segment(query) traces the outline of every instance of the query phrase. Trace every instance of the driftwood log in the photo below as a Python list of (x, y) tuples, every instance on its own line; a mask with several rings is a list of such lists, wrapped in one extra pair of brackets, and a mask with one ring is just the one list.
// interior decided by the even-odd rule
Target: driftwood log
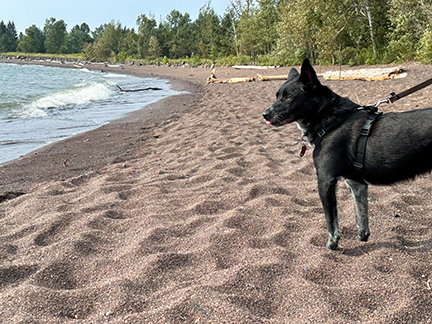
[[(323, 77), (326, 80), (355, 80), (376, 81), (400, 78), (403, 78), (407, 76), (407, 72), (400, 66), (399, 67), (383, 68), (377, 68), (363, 69), (340, 71), (328, 71), (318, 75)], [(218, 79), (215, 74), (215, 69), (213, 69), (210, 76), (207, 79), (207, 84), (214, 83), (234, 83), (245, 82), (260, 81), (283, 80), (287, 80), (287, 75), (280, 75), (268, 76), (257, 74), (258, 78), (256, 79), (252, 77), (238, 78), (230, 78)]]
[(356, 70), (338, 71), (328, 71), (323, 73), (323, 78), (326, 80), (354, 80), (377, 81), (386, 80), (390, 79), (403, 78), (407, 76), (407, 74), (400, 65), (399, 67), (383, 68), (360, 69)]
[(123, 89), (118, 85), (116, 85), (122, 93), (123, 92), (136, 92), (140, 91), (157, 90), (164, 90), (161, 88), (151, 87), (140, 89), (127, 90)]
[(234, 65), (236, 66), (232, 66), (232, 68), (239, 69), (253, 69), (258, 70), (269, 69), (273, 69), (276, 67), (274, 66), (264, 66), (246, 65)]
[(258, 81), (263, 81), (280, 80), (285, 80), (287, 79), (287, 75), (283, 75), (267, 76), (262, 75), (258, 74), (257, 73), (258, 77)]
[(251, 77), (237, 78), (228, 78), (218, 79), (215, 74), (217, 70), (213, 69), (211, 73), (210, 77), (207, 78), (206, 84), (221, 83), (234, 83), (251, 82), (255, 81), (255, 78)]

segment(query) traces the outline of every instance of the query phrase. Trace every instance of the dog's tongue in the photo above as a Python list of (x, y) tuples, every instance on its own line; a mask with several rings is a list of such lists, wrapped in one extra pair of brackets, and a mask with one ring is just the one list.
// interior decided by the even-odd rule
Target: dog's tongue
[(271, 121), (266, 121), (267, 126), (268, 125), (271, 125)]

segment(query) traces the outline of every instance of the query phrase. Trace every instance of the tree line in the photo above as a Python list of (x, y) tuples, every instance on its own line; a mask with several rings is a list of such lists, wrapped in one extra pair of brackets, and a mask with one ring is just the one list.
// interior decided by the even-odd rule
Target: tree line
[(367, 64), (386, 63), (416, 59), (428, 63), (432, 60), (432, 0), (426, 0), (253, 0), (232, 0), (222, 16), (216, 14), (209, 1), (202, 6), (196, 19), (193, 22), (189, 14), (173, 10), (159, 23), (152, 14), (142, 14), (137, 17), (136, 28), (127, 28), (118, 21), (112, 21), (91, 30), (87, 24), (75, 25), (68, 33), (65, 21), (52, 18), (46, 20), (43, 28), (32, 25), (18, 35), (13, 21), (0, 22), (0, 52), (13, 52), (62, 54), (81, 53), (86, 60), (107, 61), (144, 60), (150, 62), (166, 62), (171, 59), (180, 59), (200, 62), (204, 60), (219, 64), (240, 64), (252, 62), (265, 65), (290, 65), (299, 64), (306, 57), (319, 64)]

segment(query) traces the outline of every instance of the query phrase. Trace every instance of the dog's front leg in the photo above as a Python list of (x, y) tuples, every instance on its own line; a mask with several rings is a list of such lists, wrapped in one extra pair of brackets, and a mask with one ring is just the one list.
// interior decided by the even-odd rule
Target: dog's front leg
[(335, 190), (336, 188), (337, 179), (322, 179), (318, 174), (318, 186), (320, 198), (322, 203), (326, 219), (329, 236), (326, 246), (327, 248), (332, 250), (336, 250), (338, 246), (338, 242), (340, 238), (339, 233), (338, 226), (337, 203)]
[(350, 188), (354, 203), (356, 217), (356, 221), (358, 233), (359, 240), (363, 241), (367, 241), (370, 235), (368, 213), (368, 184), (363, 184), (353, 180), (345, 179), (346, 185)]

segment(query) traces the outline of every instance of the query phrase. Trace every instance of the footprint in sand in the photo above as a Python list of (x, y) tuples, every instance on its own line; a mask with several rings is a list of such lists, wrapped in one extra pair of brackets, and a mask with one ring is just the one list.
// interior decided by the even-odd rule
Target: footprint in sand
[(26, 279), (38, 270), (38, 265), (22, 265), (20, 266), (13, 266), (0, 268), (0, 288), (4, 288), (6, 286), (17, 283), (19, 281)]
[(46, 246), (64, 238), (61, 235), (73, 221), (76, 217), (76, 215), (72, 213), (68, 213), (61, 216), (56, 220), (52, 223), (47, 226), (49, 227), (45, 229), (34, 238), (34, 243), (39, 246)]
[(58, 261), (47, 266), (35, 275), (34, 281), (36, 285), (47, 288), (57, 290), (72, 290), (80, 287), (80, 285), (74, 274), (73, 264), (72, 266), (68, 261)]

